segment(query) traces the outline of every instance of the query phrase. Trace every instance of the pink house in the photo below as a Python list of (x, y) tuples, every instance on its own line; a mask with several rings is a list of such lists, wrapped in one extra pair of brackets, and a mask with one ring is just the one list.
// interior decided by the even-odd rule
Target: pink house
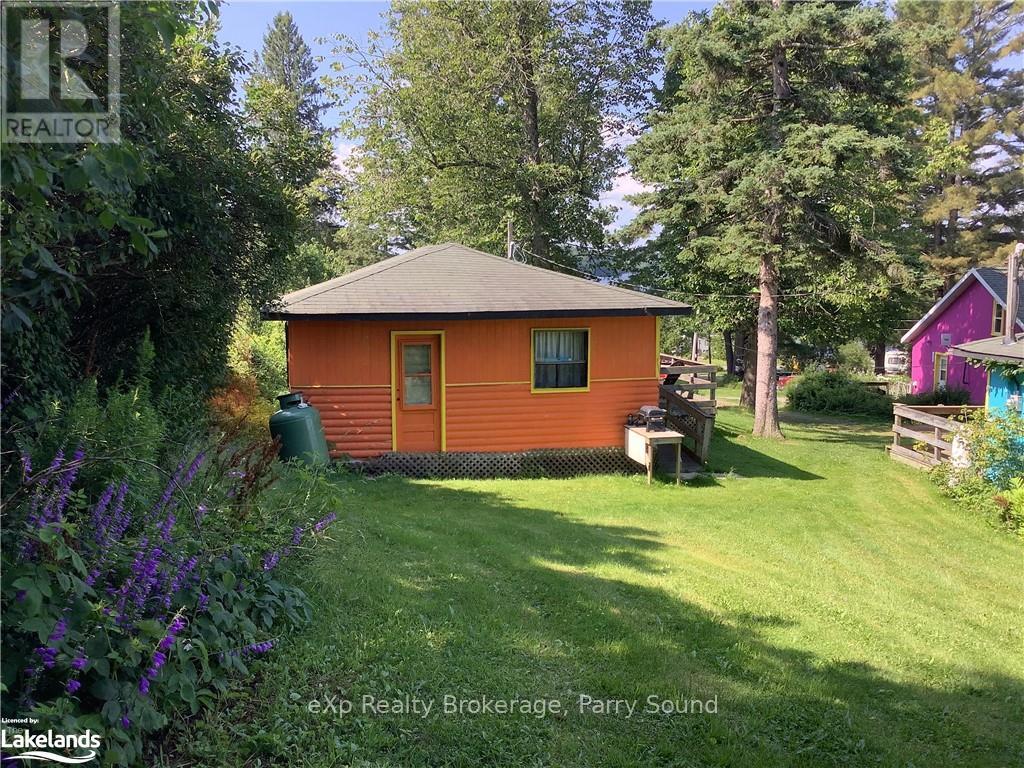
[[(1006, 270), (981, 267), (972, 269), (949, 290), (901, 339), (903, 344), (910, 345), (911, 391), (916, 394), (942, 389), (965, 389), (970, 391), (970, 404), (982, 405), (985, 401), (986, 373), (983, 369), (969, 365), (963, 357), (948, 355), (951, 346), (994, 336), (1002, 335), (1006, 319)], [(1019, 328), (1024, 330), (1024, 303), (1015, 318)], [(1024, 296), (1024, 281), (1021, 281), (1021, 291)]]

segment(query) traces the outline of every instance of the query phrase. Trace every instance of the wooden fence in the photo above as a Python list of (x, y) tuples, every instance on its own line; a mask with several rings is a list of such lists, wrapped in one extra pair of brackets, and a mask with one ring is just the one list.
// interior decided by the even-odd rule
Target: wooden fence
[[(893, 408), (894, 420), (892, 429), (894, 442), (887, 448), (892, 459), (920, 468), (931, 468), (950, 459), (952, 452), (952, 440), (967, 415), (984, 406), (914, 406), (895, 404)], [(913, 441), (910, 447), (903, 444), (905, 440)]]

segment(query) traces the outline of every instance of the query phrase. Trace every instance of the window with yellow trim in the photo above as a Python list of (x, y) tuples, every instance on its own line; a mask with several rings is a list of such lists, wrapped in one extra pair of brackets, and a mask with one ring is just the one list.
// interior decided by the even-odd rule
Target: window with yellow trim
[(994, 300), (993, 305), (994, 305), (992, 323), (992, 336), (998, 336), (1003, 334), (1005, 329), (1005, 310), (1003, 306)]
[(588, 386), (588, 362), (589, 331), (585, 329), (538, 329), (533, 331), (533, 389), (569, 389), (584, 388)]

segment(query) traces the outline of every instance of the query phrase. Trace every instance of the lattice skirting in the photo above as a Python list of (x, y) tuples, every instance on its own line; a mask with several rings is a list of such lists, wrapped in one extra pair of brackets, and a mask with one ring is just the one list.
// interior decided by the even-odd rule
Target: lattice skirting
[(419, 478), (471, 478), (476, 479), (510, 477), (567, 477), (589, 474), (636, 473), (643, 470), (626, 457), (622, 448), (543, 449), (521, 452), (494, 453), (488, 452), (406, 453), (388, 453), (376, 458), (350, 461), (349, 466), (358, 471), (373, 475), (389, 473)]

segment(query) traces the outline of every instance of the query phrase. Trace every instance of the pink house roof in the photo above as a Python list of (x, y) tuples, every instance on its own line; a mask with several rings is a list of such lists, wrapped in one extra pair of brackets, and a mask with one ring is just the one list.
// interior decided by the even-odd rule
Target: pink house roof
[[(993, 268), (974, 268), (969, 271), (943, 296), (925, 314), (901, 339), (902, 344), (910, 344), (927, 329), (935, 319), (939, 317), (945, 309), (951, 305), (976, 281), (985, 287), (995, 301), (1005, 309), (1006, 305), (1006, 271)], [(1017, 323), (1024, 330), (1024, 301), (1018, 310)], [(1024, 280), (1020, 280), (1019, 294), (1024, 296)]]

